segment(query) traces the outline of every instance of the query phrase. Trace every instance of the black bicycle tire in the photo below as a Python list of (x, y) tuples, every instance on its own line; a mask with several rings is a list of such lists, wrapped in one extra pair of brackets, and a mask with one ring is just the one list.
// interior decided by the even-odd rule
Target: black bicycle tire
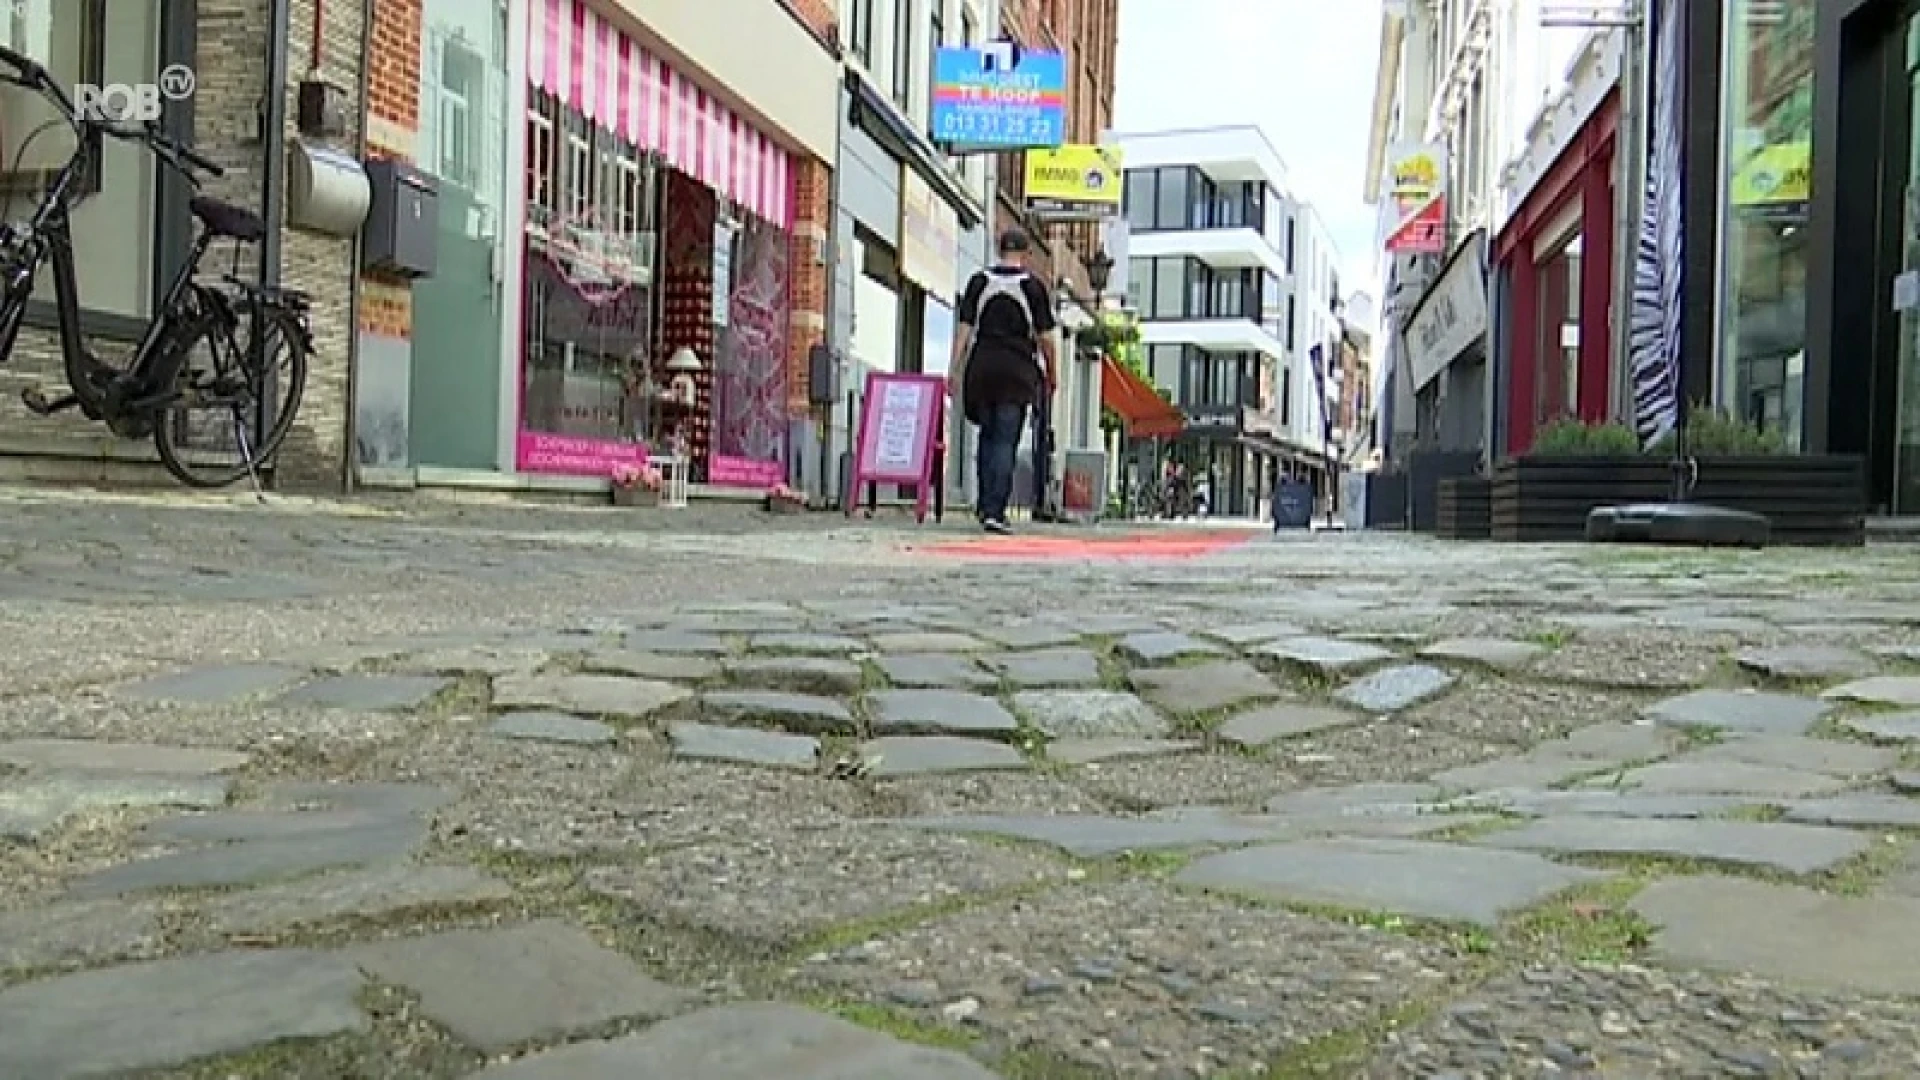
[[(252, 470), (271, 459), (289, 434), (303, 402), (310, 355), (304, 332), (293, 313), (271, 309), (259, 315), (253, 328), (256, 335), (267, 332), (268, 323), (274, 324), (285, 341), (291, 357), (290, 388), (285, 402), (272, 427), (253, 449)], [(161, 463), (174, 478), (187, 487), (208, 490), (230, 486), (248, 476), (251, 470), (247, 461), (242, 461), (230, 470), (210, 475), (196, 471), (182, 456), (173, 439), (174, 418), (178, 410), (165, 409), (155, 417), (154, 442)], [(189, 348), (216, 330), (215, 326), (207, 325), (189, 343)]]

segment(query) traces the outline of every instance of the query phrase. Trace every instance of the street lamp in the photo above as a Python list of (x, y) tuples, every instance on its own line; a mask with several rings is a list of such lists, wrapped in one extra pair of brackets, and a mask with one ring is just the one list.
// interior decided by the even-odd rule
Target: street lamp
[(1097, 249), (1085, 262), (1089, 283), (1097, 307), (1107, 288), (1115, 260), (1102, 248)]

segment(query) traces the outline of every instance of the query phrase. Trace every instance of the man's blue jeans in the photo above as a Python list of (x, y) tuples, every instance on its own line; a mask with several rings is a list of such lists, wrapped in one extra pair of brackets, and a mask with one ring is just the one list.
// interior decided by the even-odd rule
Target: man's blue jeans
[(978, 428), (977, 469), (979, 480), (978, 514), (984, 520), (1004, 521), (1012, 494), (1018, 449), (1026, 422), (1026, 406), (1018, 404), (1000, 404), (986, 407)]

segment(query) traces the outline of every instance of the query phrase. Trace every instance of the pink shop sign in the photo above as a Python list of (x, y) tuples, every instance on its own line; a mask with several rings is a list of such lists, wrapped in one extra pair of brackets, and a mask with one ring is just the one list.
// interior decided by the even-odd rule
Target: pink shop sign
[(616, 468), (624, 466), (639, 468), (648, 462), (648, 450), (645, 444), (594, 439), (520, 430), (516, 442), (516, 468), (523, 472), (580, 476), (610, 476)]
[(714, 454), (709, 461), (708, 482), (717, 486), (762, 489), (770, 489), (785, 482), (786, 474), (781, 462)]

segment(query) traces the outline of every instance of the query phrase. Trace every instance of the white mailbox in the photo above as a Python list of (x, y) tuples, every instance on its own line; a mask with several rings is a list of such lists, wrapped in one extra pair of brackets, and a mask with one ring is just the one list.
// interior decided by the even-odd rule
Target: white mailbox
[(295, 142), (288, 147), (288, 222), (295, 227), (337, 236), (351, 236), (357, 233), (366, 217), (371, 203), (370, 183), (363, 165), (350, 154), (331, 148)]

